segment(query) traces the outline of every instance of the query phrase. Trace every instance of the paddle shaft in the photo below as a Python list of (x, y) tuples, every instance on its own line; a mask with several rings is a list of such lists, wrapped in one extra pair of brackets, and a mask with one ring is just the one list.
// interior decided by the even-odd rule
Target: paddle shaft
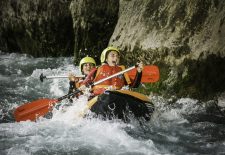
[(80, 92), (82, 92), (82, 91), (78, 89), (76, 90), (75, 91), (71, 93), (58, 98), (57, 101), (62, 101), (62, 100), (77, 94)]
[[(59, 78), (68, 78), (70, 76), (65, 76), (67, 75), (63, 76), (45, 76), (46, 79)], [(84, 75), (77, 75), (75, 77), (81, 78), (86, 76)]]
[[(61, 78), (66, 78), (70, 77), (65, 75), (59, 76), (44, 76), (43, 73), (40, 75), (40, 80), (42, 83), (44, 79), (48, 79)], [(77, 75), (74, 77), (81, 78), (85, 77), (85, 75)]]
[[(110, 76), (100, 80), (89, 85), (89, 88), (91, 85), (91, 87), (101, 83), (112, 78), (122, 74), (131, 70), (135, 68), (135, 66), (131, 67), (125, 70), (119, 72)], [(72, 96), (79, 93), (80, 92), (82, 92), (82, 90), (78, 89), (77, 90), (71, 93), (61, 97), (56, 100), (60, 101), (64, 99)]]
[(125, 70), (119, 72), (110, 76), (105, 78), (93, 83), (92, 86), (99, 84), (107, 80), (122, 74), (131, 70), (135, 68), (135, 66), (131, 67)]

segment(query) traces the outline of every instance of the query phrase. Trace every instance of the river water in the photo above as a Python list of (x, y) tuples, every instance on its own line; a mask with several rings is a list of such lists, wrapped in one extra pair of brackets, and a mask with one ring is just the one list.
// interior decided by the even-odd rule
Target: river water
[[(151, 96), (152, 100), (156, 107), (156, 110), (153, 115), (151, 121), (144, 124), (141, 124), (134, 120), (129, 123), (125, 123), (118, 120), (108, 120), (104, 121), (96, 118), (82, 118), (78, 116), (79, 111), (87, 103), (87, 97), (83, 96), (77, 100), (75, 99), (73, 104), (66, 100), (62, 101), (53, 112), (51, 119), (42, 118), (36, 122), (27, 121), (18, 123), (14, 120), (13, 113), (14, 109), (22, 104), (42, 98), (56, 98), (67, 94), (69, 85), (67, 79), (45, 79), (43, 83), (39, 80), (40, 74), (49, 75), (66, 75), (70, 72), (75, 74), (79, 73), (78, 67), (72, 66), (73, 58), (34, 58), (28, 55), (22, 54), (11, 54), (0, 52), (0, 149), (0, 155), (26, 155), (67, 154), (90, 155), (88, 154), (123, 155), (174, 154), (225, 154), (225, 127), (222, 115), (210, 113), (205, 103), (190, 98), (170, 99), (165, 99), (160, 96)], [(222, 96), (219, 102), (225, 102)]]

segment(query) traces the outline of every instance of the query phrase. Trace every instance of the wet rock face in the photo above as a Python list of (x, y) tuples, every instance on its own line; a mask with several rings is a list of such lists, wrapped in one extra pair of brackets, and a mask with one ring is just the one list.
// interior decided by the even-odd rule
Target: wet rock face
[(1, 19), (0, 32), (0, 50), (10, 52), (25, 52), (37, 57), (40, 56), (58, 56), (75, 55), (75, 60), (79, 61), (79, 58), (88, 55), (98, 58), (102, 50), (107, 47), (110, 38), (114, 30), (118, 18), (119, 0), (51, 0), (38, 0), (34, 1), (30, 0), (2, 0), (0, 7), (0, 15)]
[(74, 48), (75, 60), (78, 62), (80, 58), (88, 54), (90, 56), (94, 57), (99, 62), (99, 57), (104, 48), (108, 47), (109, 40), (113, 32), (118, 19), (119, 0), (73, 0), (71, 3), (70, 8), (73, 19), (74, 36), (75, 36)]
[(223, 92), (224, 90), (225, 72), (225, 58), (223, 57), (218, 56), (214, 54), (212, 54), (207, 56), (207, 58), (200, 58), (197, 60), (189, 59), (185, 59), (183, 63), (180, 65), (176, 67), (168, 67), (169, 73), (163, 82), (166, 87), (168, 93), (169, 92), (174, 93), (178, 95), (179, 96), (190, 96), (195, 98), (208, 99), (215, 97), (218, 92)]
[(0, 46), (2, 51), (13, 52), (23, 52), (28, 53), (34, 56), (50, 56), (71, 55), (71, 51), (73, 51), (73, 44), (74, 37), (72, 23), (72, 18), (69, 9), (70, 0), (35, 0), (37, 1), (29, 0), (1, 0), (0, 11), (1, 22), (0, 29)]
[[(140, 52), (144, 54), (149, 51), (152, 53), (157, 52), (156, 56), (160, 55), (165, 58), (167, 64), (178, 64), (183, 61), (182, 57), (187, 56), (193, 59), (197, 59), (201, 54), (212, 53), (220, 54), (225, 56), (225, 49), (221, 42), (225, 40), (225, 25), (224, 21), (225, 17), (225, 2), (223, 1), (210, 0), (206, 1), (198, 0), (192, 2), (186, 1), (181, 1), (145, 0), (122, 0), (120, 3), (119, 18), (114, 32), (110, 40), (110, 43), (126, 51), (128, 55), (137, 49), (147, 51), (145, 52)], [(148, 59), (152, 61), (152, 58)]]
[[(129, 65), (130, 64), (138, 60), (142, 60), (147, 64), (156, 64), (160, 66), (161, 72), (161, 85), (163, 89), (167, 89), (168, 91), (177, 93), (183, 96), (188, 95), (195, 97), (205, 97), (214, 92), (224, 91), (225, 87), (220, 87), (225, 78), (223, 71), (225, 52), (225, 48), (224, 44), (225, 40), (225, 1), (211, 0), (181, 1), (147, 0), (120, 0), (119, 18), (115, 30), (110, 40), (110, 44), (120, 48), (124, 53), (123, 57)], [(210, 72), (209, 70), (214, 70)]]

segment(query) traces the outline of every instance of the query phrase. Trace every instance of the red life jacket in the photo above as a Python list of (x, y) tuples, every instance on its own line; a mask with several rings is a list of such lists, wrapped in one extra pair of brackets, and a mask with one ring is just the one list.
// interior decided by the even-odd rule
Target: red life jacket
[[(94, 95), (98, 95), (103, 93), (107, 88), (111, 86), (112, 87), (115, 89), (121, 89), (125, 84), (125, 80), (123, 75), (120, 75), (105, 81), (93, 87), (93, 91)], [(107, 64), (103, 64), (105, 65), (100, 66), (97, 71), (96, 76), (94, 80), (94, 82), (96, 82), (100, 80), (110, 76), (123, 70), (122, 69), (122, 68), (118, 66), (110, 66)]]

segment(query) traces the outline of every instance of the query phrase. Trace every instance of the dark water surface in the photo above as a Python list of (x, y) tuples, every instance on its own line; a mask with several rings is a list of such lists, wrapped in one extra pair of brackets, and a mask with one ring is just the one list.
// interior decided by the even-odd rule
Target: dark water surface
[(22, 54), (10, 54), (0, 52), (0, 148), (0, 155), (21, 155), (67, 154), (77, 154), (82, 155), (96, 154), (115, 155), (113, 154), (123, 155), (170, 154), (225, 154), (225, 127), (223, 117), (217, 117), (213, 115), (209, 115), (205, 106), (197, 100), (189, 98), (182, 98), (173, 102), (173, 104), (168, 104), (171, 102), (159, 96), (152, 96), (152, 100), (156, 106), (156, 110), (150, 122), (141, 125), (135, 120), (130, 123), (126, 124), (118, 120), (104, 121), (97, 119), (84, 119), (79, 116), (80, 111), (84, 108), (88, 98), (84, 96), (74, 101), (71, 106), (67, 100), (62, 102), (58, 109), (54, 109), (52, 119), (47, 119), (43, 118), (35, 122), (25, 122), (15, 123), (13, 116), (14, 109), (20, 105), (42, 98), (55, 98), (60, 97), (66, 94), (68, 90), (68, 79), (50, 79), (40, 82), (39, 77), (42, 72), (45, 75), (68, 75), (69, 71), (79, 75), (79, 68), (72, 66), (73, 58), (34, 58), (30, 56)]

